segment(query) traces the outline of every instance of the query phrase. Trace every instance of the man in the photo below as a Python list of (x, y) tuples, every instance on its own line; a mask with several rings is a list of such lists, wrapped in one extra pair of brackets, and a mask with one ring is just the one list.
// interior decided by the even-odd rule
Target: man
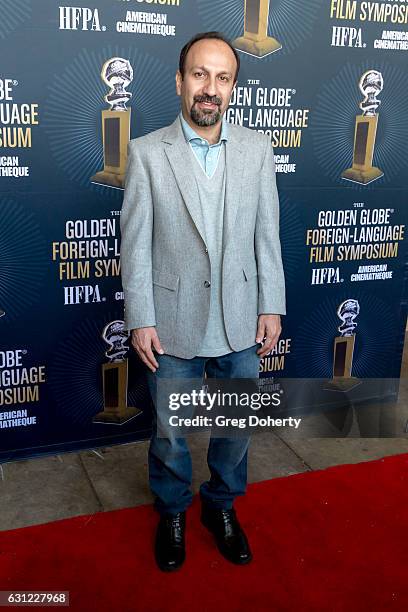
[[(239, 56), (227, 39), (217, 32), (196, 35), (182, 49), (176, 79), (176, 90), (181, 99), (181, 113), (171, 125), (130, 142), (126, 184), (121, 219), (122, 240), (121, 264), (125, 303), (125, 327), (132, 332), (132, 344), (147, 368), (148, 380), (155, 406), (154, 427), (166, 408), (157, 390), (157, 380), (172, 379), (177, 387), (177, 380), (211, 378), (258, 378), (260, 359), (276, 345), (281, 331), (280, 314), (285, 314), (285, 290), (279, 238), (279, 214), (272, 145), (267, 137), (248, 129), (228, 124), (223, 118), (238, 76)], [(149, 450), (149, 481), (160, 516), (155, 543), (157, 565), (164, 571), (178, 569), (185, 560), (185, 539), (186, 509), (191, 503), (191, 459), (185, 438), (172, 436), (160, 438), (153, 432)], [(202, 522), (214, 535), (220, 552), (230, 561), (237, 564), (248, 563), (252, 557), (250, 546), (233, 508), (234, 497), (246, 493), (248, 437), (236, 439), (211, 437), (208, 451), (209, 481), (201, 484)]]

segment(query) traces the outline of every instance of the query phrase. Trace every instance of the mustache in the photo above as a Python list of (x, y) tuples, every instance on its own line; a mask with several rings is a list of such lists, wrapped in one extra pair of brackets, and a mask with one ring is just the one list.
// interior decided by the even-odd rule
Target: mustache
[(194, 102), (206, 102), (214, 104), (220, 106), (222, 102), (221, 98), (217, 96), (199, 95), (198, 96), (194, 96)]

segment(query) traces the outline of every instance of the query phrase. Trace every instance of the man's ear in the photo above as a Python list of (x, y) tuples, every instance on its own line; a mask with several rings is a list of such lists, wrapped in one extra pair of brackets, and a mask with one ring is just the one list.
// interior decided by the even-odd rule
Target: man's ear
[(182, 81), (183, 79), (181, 74), (179, 70), (177, 70), (176, 77), (175, 76), (176, 84), (176, 92), (179, 97), (181, 95), (181, 91)]

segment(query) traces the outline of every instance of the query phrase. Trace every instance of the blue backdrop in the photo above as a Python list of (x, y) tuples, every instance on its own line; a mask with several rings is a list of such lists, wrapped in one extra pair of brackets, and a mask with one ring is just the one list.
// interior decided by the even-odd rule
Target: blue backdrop
[[(130, 61), (134, 78), (128, 86), (132, 139), (171, 123), (180, 109), (174, 82), (180, 48), (196, 31), (221, 30), (235, 41), (243, 60), (239, 80), (227, 113), (228, 120), (269, 134), (274, 148), (281, 207), (281, 237), (287, 286), (287, 310), (280, 345), (262, 362), (261, 377), (326, 378), (333, 377), (333, 348), (341, 321), (336, 311), (346, 299), (359, 302), (352, 369), (353, 377), (399, 378), (406, 318), (405, 242), (408, 184), (408, 124), (406, 113), (408, 30), (408, 1), (269, 0), (266, 42), (261, 39), (255, 54), (247, 29), (257, 23), (258, 0), (247, 0), (246, 21), (244, 0), (78, 0), (74, 8), (50, 0), (3, 0), (0, 27), (1, 72), (0, 77), (0, 454), (1, 460), (141, 439), (149, 435), (151, 410), (142, 370), (133, 351), (123, 352), (128, 340), (120, 333), (106, 337), (106, 326), (123, 318), (123, 299), (119, 268), (121, 189), (93, 183), (90, 178), (104, 167), (101, 111), (110, 109), (104, 98), (110, 89), (100, 76), (103, 64), (116, 56)], [(372, 162), (383, 174), (367, 184), (341, 176), (353, 163), (354, 132), (361, 101), (368, 96), (378, 118)], [(112, 361), (111, 351), (119, 345), (128, 368), (127, 404), (141, 411), (124, 422), (95, 422), (95, 415), (104, 410), (103, 365)], [(364, 73), (374, 74), (373, 90), (358, 87)], [(272, 52), (270, 38), (277, 40)]]

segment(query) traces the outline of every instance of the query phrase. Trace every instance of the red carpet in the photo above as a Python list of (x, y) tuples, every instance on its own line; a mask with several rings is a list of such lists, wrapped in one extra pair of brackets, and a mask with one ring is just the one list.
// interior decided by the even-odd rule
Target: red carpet
[(249, 610), (296, 611), (387, 611), (408, 609), (408, 453), (371, 462), (343, 466), (249, 485), (247, 497), (237, 501), (236, 507), (250, 539), (255, 559), (249, 566), (235, 567), (220, 557), (209, 534), (199, 522), (199, 505), (196, 497), (188, 515), (188, 543), (186, 564), (178, 573), (164, 574), (156, 569), (152, 554), (152, 544), (156, 515), (150, 505), (86, 516), (0, 533), (0, 573), (2, 590), (68, 590), (71, 595), (71, 610), (104, 612), (153, 611), (245, 611)]

